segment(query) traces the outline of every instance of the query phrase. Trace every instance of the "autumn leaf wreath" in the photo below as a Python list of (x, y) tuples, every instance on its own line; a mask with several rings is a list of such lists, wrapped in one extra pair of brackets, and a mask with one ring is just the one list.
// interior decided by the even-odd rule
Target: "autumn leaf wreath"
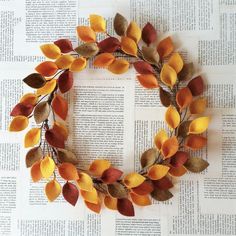
[[(193, 63), (185, 63), (179, 53), (175, 51), (171, 37), (166, 37), (160, 41), (157, 36), (157, 32), (153, 25), (148, 23), (141, 29), (134, 21), (128, 22), (125, 17), (117, 13), (114, 19), (114, 29), (118, 37), (110, 36), (106, 30), (106, 22), (102, 16), (96, 15), (89, 15), (90, 26), (77, 26), (77, 35), (83, 43), (74, 49), (69, 39), (60, 39), (52, 43), (45, 44), (40, 47), (44, 55), (51, 60), (47, 60), (41, 63), (35, 68), (36, 72), (29, 75), (22, 80), (36, 91), (24, 94), (11, 112), (12, 119), (8, 130), (16, 132), (26, 129), (29, 124), (29, 119), (33, 117), (37, 126), (28, 130), (24, 137), (24, 147), (29, 149), (26, 155), (26, 166), (30, 168), (31, 176), (34, 183), (46, 178), (45, 193), (49, 201), (54, 201), (62, 193), (65, 200), (75, 206), (80, 194), (88, 208), (95, 212), (99, 213), (103, 204), (111, 210), (116, 210), (124, 216), (134, 216), (134, 210), (133, 203), (140, 206), (146, 206), (151, 204), (151, 198), (160, 201), (166, 201), (174, 196), (169, 190), (173, 187), (173, 178), (180, 177), (188, 171), (193, 172), (201, 172), (209, 165), (204, 159), (194, 156), (194, 151), (203, 148), (207, 142), (205, 135), (201, 135), (208, 129), (209, 117), (200, 115), (204, 113), (207, 103), (206, 98), (202, 97), (204, 86), (203, 78), (199, 75), (194, 77), (194, 68)], [(73, 87), (73, 74), (84, 70), (89, 59), (93, 59), (93, 66), (105, 69), (115, 74), (125, 73), (132, 65), (136, 71), (138, 80), (143, 87), (149, 89), (159, 89), (160, 100), (163, 106), (167, 107), (165, 114), (165, 121), (168, 126), (168, 130), (161, 129), (154, 137), (154, 146), (144, 152), (140, 158), (141, 167), (139, 172), (125, 173), (113, 166), (107, 159), (95, 159), (86, 170), (81, 170), (76, 155), (65, 147), (65, 143), (68, 138), (68, 130), (65, 122), (68, 112), (68, 101), (62, 96)], [(58, 174), (65, 181), (63, 188), (57, 179)], [(98, 42), (97, 34), (103, 35), (104, 39)], [(128, 56), (129, 60), (124, 59)]]

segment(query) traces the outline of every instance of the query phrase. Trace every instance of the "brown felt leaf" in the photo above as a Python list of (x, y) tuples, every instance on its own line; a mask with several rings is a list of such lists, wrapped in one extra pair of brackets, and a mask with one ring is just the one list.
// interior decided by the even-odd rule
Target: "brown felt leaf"
[(57, 148), (61, 148), (64, 149), (65, 145), (65, 140), (59, 135), (61, 134), (56, 133), (54, 130), (50, 129), (45, 132), (45, 138), (49, 144), (50, 145)]
[(142, 168), (148, 167), (152, 165), (153, 165), (157, 158), (158, 154), (157, 150), (153, 148), (146, 150), (142, 155), (140, 160)]
[(113, 73), (116, 74), (122, 74), (128, 71), (129, 67), (129, 62), (127, 60), (123, 59), (117, 59), (113, 61), (113, 63), (108, 66), (108, 70)]
[(205, 98), (197, 98), (196, 100), (192, 101), (189, 107), (189, 110), (191, 114), (200, 114), (204, 113), (204, 112), (206, 109), (207, 103), (207, 99)]
[(101, 177), (101, 179), (104, 183), (109, 184), (110, 184), (116, 181), (122, 176), (123, 172), (115, 168), (111, 167), (107, 169), (103, 172), (103, 173)]
[(27, 152), (26, 157), (26, 167), (28, 168), (32, 166), (33, 164), (42, 159), (43, 155), (43, 151), (42, 151), (41, 147), (35, 147), (31, 149)]
[(133, 63), (135, 70), (140, 74), (154, 74), (155, 72), (151, 65), (148, 63), (144, 61), (137, 61)]
[(178, 91), (176, 95), (176, 101), (180, 109), (180, 111), (181, 111), (186, 108), (191, 104), (192, 100), (193, 99), (192, 94), (189, 88), (188, 87), (184, 87), (179, 90)]
[(157, 37), (157, 33), (156, 30), (153, 25), (149, 22), (143, 27), (142, 32), (142, 40), (148, 45), (156, 41)]
[(114, 184), (108, 184), (107, 187), (108, 193), (109, 193), (111, 197), (116, 198), (126, 198), (127, 196), (127, 192), (124, 186), (124, 185), (121, 184), (117, 182), (112, 183)]
[(190, 171), (196, 173), (200, 172), (204, 170), (208, 167), (209, 163), (206, 161), (200, 158), (196, 157), (190, 157), (186, 163), (183, 165)]
[(95, 42), (96, 40), (96, 35), (94, 31), (91, 27), (87, 26), (78, 26), (77, 29), (77, 34), (80, 39), (84, 42), (88, 43)]
[(154, 65), (158, 63), (160, 59), (159, 55), (155, 48), (151, 47), (143, 46), (142, 49), (142, 53), (143, 57), (145, 60), (146, 61), (151, 64), (155, 64)]
[(52, 128), (53, 132), (57, 133), (63, 140), (67, 140), (68, 138), (69, 133), (68, 129), (63, 123), (56, 121), (54, 121), (53, 126)]
[(171, 159), (170, 164), (174, 167), (179, 167), (183, 165), (188, 159), (189, 157), (189, 153), (188, 153), (184, 151), (177, 151), (175, 155), (171, 157)]
[(133, 204), (132, 203), (129, 199), (125, 198), (121, 198), (123, 199), (118, 199), (117, 204), (117, 208), (120, 214), (124, 215), (125, 216), (133, 216), (135, 215), (134, 210)]
[(167, 190), (173, 187), (174, 186), (170, 179), (166, 176), (164, 176), (164, 177), (158, 180), (153, 180), (152, 183), (155, 189), (166, 190)]
[(63, 72), (59, 77), (57, 81), (58, 82), (58, 86), (62, 94), (63, 93), (64, 93), (68, 91), (72, 88), (73, 84), (73, 73), (68, 70), (67, 70)]
[(45, 85), (46, 81), (46, 80), (41, 74), (37, 73), (33, 73), (29, 75), (23, 79), (24, 83), (25, 83), (32, 88), (38, 89), (39, 88), (43, 87)]
[(130, 56), (135, 56), (136, 58), (137, 54), (137, 46), (136, 42), (132, 39), (128, 37), (124, 36), (122, 37), (121, 38), (121, 50), (127, 54), (132, 55)]
[(151, 89), (157, 88), (159, 87), (157, 79), (155, 75), (151, 74), (145, 74), (143, 75), (137, 75), (137, 78), (140, 83), (144, 88)]
[(30, 115), (32, 112), (34, 108), (34, 106), (30, 104), (28, 104), (18, 103), (12, 110), (10, 114), (10, 115), (14, 117), (17, 116), (26, 116), (26, 117)]
[(169, 171), (169, 174), (172, 176), (176, 177), (180, 177), (184, 175), (185, 173), (186, 175), (187, 170), (184, 166), (181, 166), (177, 167), (171, 167)]
[(59, 161), (63, 163), (66, 162), (71, 163), (75, 165), (78, 164), (78, 161), (74, 153), (68, 150), (59, 148), (57, 151), (57, 156)]
[(185, 141), (185, 146), (191, 149), (196, 150), (203, 148), (205, 145), (206, 147), (207, 142), (207, 138), (197, 135), (191, 135), (187, 136), (187, 137)]
[(198, 76), (196, 77), (189, 82), (188, 85), (187, 85), (191, 92), (193, 96), (198, 96), (202, 94), (204, 89), (204, 84), (203, 80), (201, 76)]
[(54, 63), (56, 62), (49, 61), (45, 61), (41, 63), (35, 68), (36, 71), (43, 76), (49, 77), (53, 75), (57, 72), (58, 68), (56, 64)]
[(132, 188), (132, 192), (133, 192), (139, 195), (145, 195), (150, 194), (153, 190), (153, 186), (151, 181), (147, 180), (145, 180), (142, 184), (134, 188)]
[(51, 105), (54, 111), (61, 119), (66, 120), (66, 119), (68, 112), (68, 103), (66, 99), (61, 96), (57, 94), (56, 94), (53, 99)]
[(178, 128), (178, 136), (185, 138), (188, 134), (189, 130), (189, 125), (190, 127), (191, 120), (187, 121), (182, 122)]
[(173, 196), (173, 195), (170, 191), (166, 190), (156, 189), (151, 193), (152, 198), (153, 198), (158, 201), (166, 201), (172, 198)]
[(63, 162), (60, 166), (59, 164), (58, 170), (61, 177), (66, 180), (77, 180), (79, 178), (78, 173), (76, 167), (72, 164), (68, 162)]
[(72, 205), (75, 206), (77, 202), (79, 196), (79, 192), (76, 186), (73, 184), (69, 182), (66, 182), (63, 187), (62, 191), (64, 199)]
[(39, 104), (35, 107), (34, 112), (34, 117), (35, 121), (37, 124), (41, 123), (48, 118), (50, 111), (50, 107), (47, 101), (45, 101), (38, 103)]
[(172, 137), (166, 140), (162, 145), (161, 151), (164, 157), (164, 159), (170, 158), (171, 157), (178, 151), (179, 147), (179, 145), (178, 140), (176, 136), (172, 136)]
[(128, 25), (128, 22), (125, 17), (118, 13), (116, 13), (113, 24), (114, 24), (114, 29), (117, 35), (121, 36), (125, 35)]
[(120, 47), (120, 42), (117, 38), (113, 37), (109, 37), (103, 40), (98, 43), (98, 46), (101, 52), (113, 53), (113, 52), (117, 51)]
[(166, 38), (161, 41), (160, 42), (157, 47), (157, 50), (161, 58), (167, 57), (169, 55), (173, 52), (174, 48), (174, 47), (171, 37), (168, 37)]
[(141, 37), (141, 30), (137, 24), (136, 22), (132, 21), (131, 21), (127, 29), (126, 34), (129, 38), (131, 38), (137, 43), (138, 43)]
[(179, 72), (178, 77), (179, 81), (186, 81), (192, 78), (192, 77), (194, 73), (194, 67), (193, 63), (186, 63), (188, 64), (184, 64), (182, 70)]
[(60, 49), (62, 53), (67, 53), (73, 51), (73, 47), (71, 41), (67, 39), (60, 39), (56, 41), (54, 41), (54, 44), (58, 46)]
[(159, 92), (160, 98), (160, 100), (163, 106), (168, 107), (172, 104), (171, 95), (170, 93), (165, 90), (161, 87), (160, 88)]
[(103, 67), (103, 68), (107, 67), (111, 64), (112, 64), (115, 59), (114, 55), (113, 55), (110, 53), (102, 53), (97, 56), (96, 57), (93, 64), (95, 65), (93, 66), (99, 67)]
[(88, 58), (95, 56), (99, 51), (99, 49), (96, 43), (86, 43), (79, 45), (75, 50), (77, 53), (83, 57)]

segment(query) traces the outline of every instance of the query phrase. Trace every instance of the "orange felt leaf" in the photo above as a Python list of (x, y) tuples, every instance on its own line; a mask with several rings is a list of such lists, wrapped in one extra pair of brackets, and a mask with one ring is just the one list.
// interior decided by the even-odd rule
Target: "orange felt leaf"
[(45, 61), (41, 63), (35, 68), (36, 71), (43, 76), (47, 76), (48, 77), (53, 75), (57, 72), (58, 68), (56, 64), (54, 63), (56, 62), (49, 61)]
[(104, 204), (108, 209), (113, 210), (117, 210), (117, 199), (112, 197), (108, 195), (106, 195), (104, 199)]
[(9, 131), (14, 132), (22, 131), (22, 130), (26, 129), (29, 123), (29, 121), (27, 117), (19, 115), (20, 116), (15, 116), (11, 122), (9, 126)]
[(56, 94), (53, 99), (51, 104), (54, 111), (58, 116), (64, 120), (66, 119), (68, 111), (68, 104), (66, 99), (61, 96), (57, 94)]
[(68, 138), (69, 132), (66, 126), (60, 122), (56, 121), (55, 121), (53, 125), (52, 130), (55, 134), (56, 133), (60, 136), (61, 136), (63, 140), (67, 140)]
[(96, 57), (93, 64), (95, 65), (93, 66), (102, 67), (106, 67), (113, 63), (113, 62), (115, 59), (114, 55), (113, 55), (110, 53), (102, 53), (97, 56)]
[(205, 145), (206, 147), (207, 142), (207, 138), (197, 135), (191, 135), (187, 136), (185, 143), (185, 146), (191, 149), (196, 150), (203, 148)]
[(36, 94), (39, 95), (43, 95), (50, 94), (55, 88), (57, 84), (57, 80), (56, 79), (52, 79), (52, 80), (46, 82), (44, 86), (38, 89), (37, 88)]
[(159, 164), (156, 164), (152, 166), (148, 169), (148, 173), (147, 174), (150, 179), (154, 180), (158, 180), (164, 177), (168, 172), (170, 168), (168, 166)]
[(127, 60), (123, 59), (117, 59), (112, 62), (114, 63), (112, 63), (108, 66), (108, 70), (113, 73), (116, 74), (121, 74), (126, 72), (129, 68), (129, 62)]
[(40, 46), (41, 51), (42, 51), (45, 56), (51, 59), (56, 59), (61, 55), (61, 51), (59, 47), (56, 45), (52, 43), (50, 44), (44, 44)]
[(60, 183), (55, 179), (52, 180), (46, 184), (45, 189), (45, 193), (49, 201), (54, 201), (61, 193), (62, 188), (61, 187)]
[(76, 168), (73, 164), (66, 162), (62, 163), (58, 168), (58, 169), (60, 176), (66, 180), (77, 180), (79, 178), (78, 173)]
[(189, 105), (189, 110), (191, 114), (200, 114), (204, 112), (206, 108), (207, 104), (207, 99), (205, 98), (199, 98), (191, 102), (190, 107)]
[(62, 55), (58, 58), (57, 59), (55, 62), (58, 68), (61, 69), (68, 69), (72, 63), (75, 59), (74, 57), (68, 54), (64, 55)]
[(132, 39), (128, 37), (123, 36), (121, 39), (121, 48), (123, 52), (132, 56), (137, 56), (137, 46), (136, 42)]
[(94, 31), (91, 27), (87, 26), (78, 26), (77, 29), (77, 33), (79, 38), (84, 42), (95, 42), (96, 40), (96, 35)]
[(183, 60), (179, 53), (176, 52), (175, 54), (174, 52), (168, 61), (168, 65), (172, 67), (176, 72), (177, 74), (182, 70), (183, 66), (184, 65)]
[(42, 176), (40, 168), (40, 165), (41, 161), (36, 161), (38, 162), (35, 162), (31, 168), (30, 175), (31, 173), (31, 177), (33, 181), (33, 182), (37, 182), (41, 180)]
[(27, 132), (25, 136), (24, 143), (25, 148), (32, 147), (37, 144), (40, 140), (41, 130), (40, 128), (33, 128), (31, 129)]
[(92, 191), (85, 191), (81, 189), (81, 191), (80, 189), (81, 195), (85, 201), (95, 204), (97, 204), (99, 199), (98, 196), (97, 190), (96, 190), (93, 186)]
[(171, 176), (178, 177), (183, 176), (187, 171), (187, 170), (183, 165), (179, 167), (171, 167), (169, 171), (169, 173)]
[(137, 77), (141, 85), (146, 88), (150, 89), (157, 88), (159, 87), (156, 76), (152, 74), (146, 74), (142, 75), (137, 75)]
[(81, 57), (80, 57), (76, 59), (71, 63), (69, 70), (70, 68), (70, 71), (75, 72), (79, 72), (83, 70), (86, 66), (87, 64), (87, 60), (85, 58)]
[(86, 201), (84, 201), (86, 206), (91, 210), (96, 213), (100, 213), (101, 209), (101, 203), (99, 202), (96, 204)]
[(104, 159), (96, 159), (98, 160), (94, 160), (91, 164), (89, 168), (89, 170), (93, 175), (97, 176), (101, 176), (105, 170), (109, 168), (111, 165), (109, 161)]
[(20, 100), (20, 103), (27, 104), (35, 105), (36, 104), (38, 100), (38, 96), (36, 94), (32, 93), (27, 93), (23, 95)]
[(123, 179), (123, 183), (127, 186), (126, 187), (130, 188), (134, 188), (140, 185), (145, 181), (145, 177), (135, 172), (131, 173), (130, 173), (126, 175)]
[(157, 50), (161, 58), (167, 57), (169, 55), (173, 52), (174, 48), (174, 46), (171, 38), (169, 37), (166, 38), (161, 41), (160, 42), (157, 47)]
[(174, 106), (169, 106), (165, 114), (165, 120), (168, 125), (171, 129), (175, 129), (180, 123), (180, 116), (178, 112)]
[(176, 136), (174, 136), (170, 138), (165, 141), (162, 146), (161, 151), (164, 157), (164, 159), (170, 158), (172, 156), (178, 151), (179, 147), (179, 145), (178, 140)]
[(133, 192), (138, 195), (145, 195), (150, 194), (153, 190), (153, 186), (151, 182), (149, 181), (144, 181), (142, 184), (134, 188), (132, 188), (132, 192)]
[(165, 130), (161, 129), (163, 130), (161, 130), (155, 135), (154, 142), (156, 146), (159, 150), (161, 149), (162, 145), (168, 138), (168, 136)]
[(178, 91), (176, 95), (176, 101), (178, 105), (180, 108), (180, 110), (182, 110), (189, 106), (192, 101), (193, 97), (191, 92), (189, 88), (187, 87), (185, 87), (179, 90)]
[(134, 193), (132, 193), (131, 191), (130, 196), (132, 200), (136, 205), (143, 206), (151, 205), (151, 201), (148, 195), (138, 195)]

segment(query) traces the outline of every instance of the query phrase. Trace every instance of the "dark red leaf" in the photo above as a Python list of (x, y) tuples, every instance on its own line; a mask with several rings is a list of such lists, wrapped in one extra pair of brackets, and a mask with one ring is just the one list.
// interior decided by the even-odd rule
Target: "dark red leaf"
[(28, 116), (32, 113), (34, 106), (30, 104), (28, 104), (18, 103), (12, 110), (10, 115), (13, 116), (23, 115), (24, 116)]
[(77, 202), (79, 196), (79, 192), (76, 186), (73, 184), (69, 182), (67, 182), (63, 187), (62, 192), (64, 199), (72, 205), (73, 205), (74, 207)]
[(56, 133), (54, 130), (50, 129), (46, 131), (45, 134), (45, 138), (50, 145), (57, 148), (64, 148), (65, 146), (64, 140), (62, 136)]
[(179, 167), (183, 165), (187, 160), (189, 158), (189, 154), (187, 152), (181, 151), (177, 151), (179, 152), (175, 152), (177, 153), (172, 157), (171, 158), (170, 164), (174, 167)]
[(58, 46), (60, 49), (62, 53), (67, 53), (73, 51), (73, 47), (71, 41), (67, 39), (61, 39), (54, 42), (54, 44)]
[(157, 38), (157, 34), (156, 30), (152, 24), (148, 22), (144, 27), (142, 30), (142, 40), (148, 45), (154, 42)]
[(148, 181), (144, 181), (142, 184), (137, 187), (133, 188), (132, 189), (133, 192), (139, 195), (145, 195), (149, 194), (153, 191), (153, 187), (152, 182)]
[(105, 52), (112, 53), (116, 51), (120, 48), (120, 43), (118, 39), (114, 37), (109, 37), (103, 40), (98, 43), (98, 46), (101, 52)]
[(107, 184), (110, 184), (116, 181), (122, 176), (123, 172), (117, 169), (111, 167), (104, 171), (101, 177), (102, 181)]
[(203, 80), (201, 76), (198, 76), (196, 77), (189, 82), (188, 85), (187, 85), (191, 92), (193, 96), (197, 96), (202, 94), (204, 89), (204, 84)]
[(157, 180), (153, 180), (152, 182), (155, 188), (156, 189), (167, 190), (173, 187), (173, 185), (169, 178), (165, 176), (166, 177), (161, 178), (163, 179)]
[(133, 64), (136, 71), (141, 74), (147, 74), (154, 73), (154, 71), (152, 67), (149, 63), (142, 61), (136, 61), (138, 62), (134, 62), (134, 64)]
[(132, 216), (136, 215), (134, 213), (134, 208), (132, 203), (129, 199), (125, 198), (120, 198), (122, 199), (118, 199), (117, 202), (117, 208), (120, 214), (124, 215), (125, 216)]
[(68, 91), (72, 88), (73, 84), (73, 73), (71, 71), (67, 70), (63, 72), (59, 77), (57, 83), (58, 81), (59, 90), (60, 88), (61, 93), (64, 93)]

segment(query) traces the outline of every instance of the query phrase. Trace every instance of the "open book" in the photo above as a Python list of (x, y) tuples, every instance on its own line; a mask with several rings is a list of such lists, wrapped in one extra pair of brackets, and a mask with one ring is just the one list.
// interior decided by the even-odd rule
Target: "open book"
[[(236, 91), (236, 0), (85, 0), (0, 0), (0, 153), (0, 236), (116, 236), (217, 235), (236, 235)], [(38, 45), (55, 41), (60, 38), (69, 38), (77, 45), (76, 25), (88, 23), (88, 15), (93, 13), (105, 16), (110, 34), (114, 34), (111, 24), (117, 11), (130, 20), (135, 20), (141, 27), (149, 20), (159, 31), (159, 41), (170, 34), (175, 44), (186, 62), (195, 62), (196, 75), (201, 74), (207, 83), (205, 94), (208, 100), (208, 113), (212, 118), (208, 133), (208, 146), (202, 150), (191, 154), (209, 161), (210, 165), (202, 174), (187, 174), (181, 179), (173, 179), (176, 183), (172, 190), (174, 197), (166, 202), (155, 202), (150, 206), (144, 208), (135, 206), (136, 216), (132, 218), (122, 216), (118, 213), (105, 209), (98, 215), (88, 210), (80, 199), (74, 208), (61, 197), (52, 203), (47, 202), (43, 189), (46, 182), (33, 183), (25, 166), (25, 150), (22, 144), (22, 133), (9, 133), (7, 129), (10, 121), (10, 111), (21, 95), (30, 89), (21, 82), (23, 78), (32, 72), (34, 67), (44, 59)], [(142, 89), (135, 77), (135, 71), (131, 70), (123, 75), (114, 75), (102, 69), (95, 69), (91, 66), (75, 77), (74, 89), (67, 95), (70, 102), (69, 120), (70, 137), (68, 148), (72, 147), (80, 161), (80, 166), (85, 167), (93, 158), (104, 157), (110, 160), (113, 165), (126, 171), (139, 170), (139, 157), (145, 149), (152, 148), (154, 135), (164, 124), (163, 118), (165, 109), (161, 105), (157, 91)]]

